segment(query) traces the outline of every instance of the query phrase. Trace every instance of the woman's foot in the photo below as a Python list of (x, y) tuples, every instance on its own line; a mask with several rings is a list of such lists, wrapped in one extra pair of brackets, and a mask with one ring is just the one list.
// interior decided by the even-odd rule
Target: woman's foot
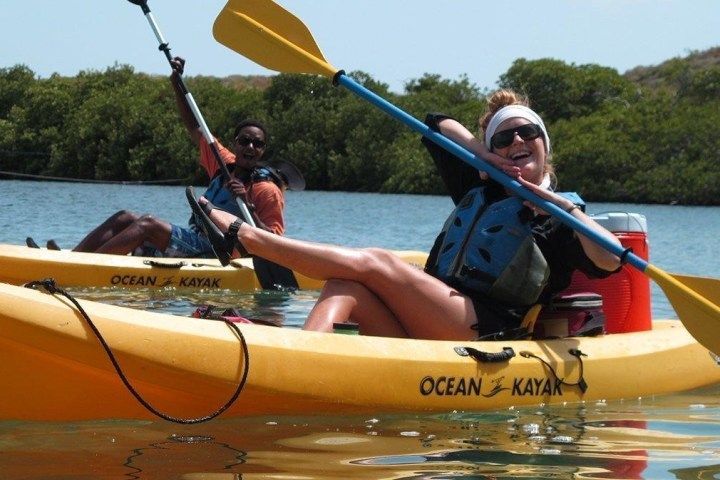
[(241, 224), (244, 223), (242, 219), (228, 212), (216, 207), (207, 199), (201, 196), (198, 200), (198, 202), (205, 213), (218, 228), (223, 232), (227, 232), (230, 226), (237, 221)]
[[(201, 227), (211, 244), (215, 254), (223, 266), (229, 265), (233, 250), (237, 247), (240, 252), (246, 254), (247, 252), (242, 248), (237, 239), (238, 230), (243, 221), (232, 215), (215, 208), (209, 201), (201, 197), (202, 205), (195, 199), (194, 190), (189, 185), (186, 189), (186, 196), (192, 210)], [(227, 219), (228, 216), (234, 219), (227, 224), (223, 221), (219, 221), (220, 228), (210, 219), (209, 214), (213, 209), (219, 213), (223, 213), (227, 214), (220, 219)]]

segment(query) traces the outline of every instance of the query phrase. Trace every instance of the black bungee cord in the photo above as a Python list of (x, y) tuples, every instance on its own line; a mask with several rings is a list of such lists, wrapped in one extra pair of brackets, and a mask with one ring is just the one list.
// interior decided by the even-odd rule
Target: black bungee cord
[(207, 415), (190, 419), (179, 418), (163, 413), (146, 401), (137, 391), (127, 378), (109, 346), (98, 329), (92, 321), (87, 313), (73, 296), (57, 285), (53, 278), (36, 281), (32, 281), (24, 285), (27, 288), (37, 289), (39, 286), (51, 294), (63, 296), (73, 303), (102, 346), (109, 358), (116, 372), (127, 389), (137, 400), (140, 404), (153, 414), (167, 421), (182, 424), (196, 424), (205, 422), (215, 418), (230, 407), (237, 399), (244, 388), (249, 370), (249, 353), (245, 338), (240, 329), (231, 321), (223, 320), (235, 333), (241, 343), (244, 366), (241, 378), (235, 391), (229, 400), (217, 410)]

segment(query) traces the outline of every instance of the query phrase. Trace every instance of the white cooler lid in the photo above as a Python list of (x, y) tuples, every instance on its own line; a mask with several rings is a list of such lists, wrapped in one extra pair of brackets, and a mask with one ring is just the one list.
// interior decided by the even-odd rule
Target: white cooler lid
[(647, 233), (647, 221), (645, 216), (637, 213), (617, 212), (607, 212), (590, 215), (594, 220), (608, 230), (612, 232), (642, 232)]

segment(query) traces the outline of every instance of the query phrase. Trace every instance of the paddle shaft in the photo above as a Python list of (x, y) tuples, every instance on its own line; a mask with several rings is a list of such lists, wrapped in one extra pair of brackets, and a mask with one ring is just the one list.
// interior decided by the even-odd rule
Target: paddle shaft
[(555, 204), (542, 198), (499, 170), (489, 163), (440, 133), (433, 130), (423, 123), (407, 113), (366, 88), (348, 76), (342, 71), (338, 71), (334, 78), (334, 82), (344, 87), (378, 107), (391, 116), (401, 121), (414, 130), (475, 168), (487, 172), (493, 179), (518, 195), (540, 207), (548, 213), (555, 216), (571, 228), (581, 233), (619, 257), (625, 255), (626, 261), (643, 272), (648, 264), (641, 258), (631, 252), (626, 252), (623, 247), (611, 241), (589, 227)]
[[(225, 180), (229, 181), (231, 178), (229, 170), (223, 161), (220, 155), (216, 140), (210, 132), (208, 127), (191, 93), (187, 88), (184, 82), (181, 74), (177, 72), (178, 85), (184, 95), (185, 99), (197, 122), (202, 134), (209, 146)], [(165, 55), (168, 61), (171, 65), (172, 57), (170, 53), (169, 43), (165, 40), (146, 2), (142, 1), (141, 3), (130, 0), (131, 2), (140, 6), (154, 33), (159, 43), (159, 48)], [(239, 197), (235, 197), (239, 208), (245, 221), (255, 228), (256, 224), (245, 203)]]

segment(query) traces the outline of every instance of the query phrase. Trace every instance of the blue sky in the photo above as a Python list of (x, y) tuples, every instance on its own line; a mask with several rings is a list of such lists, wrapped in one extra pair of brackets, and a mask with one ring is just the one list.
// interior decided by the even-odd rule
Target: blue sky
[[(657, 64), (667, 59), (720, 45), (720, 2), (716, 0), (518, 0), (511, 2), (475, 0), (279, 0), (280, 4), (298, 16), (309, 28), (330, 63), (347, 71), (362, 70), (400, 92), (406, 81), (418, 78), (427, 71), (453, 80), (464, 74), (480, 88), (493, 88), (499, 76), (519, 57), (531, 59), (550, 57), (577, 64), (594, 63), (615, 68), (621, 73), (636, 66)], [(51, 74), (74, 75), (81, 70), (103, 70), (116, 62), (131, 65), (139, 72), (168, 74), (167, 62), (157, 48), (157, 42), (139, 8), (125, 0), (1, 0), (3, 27), (0, 31), (0, 68), (24, 63), (43, 78)], [(188, 58), (187, 75), (271, 74), (214, 41), (210, 29), (225, 0), (149, 0), (149, 5), (174, 54)]]

